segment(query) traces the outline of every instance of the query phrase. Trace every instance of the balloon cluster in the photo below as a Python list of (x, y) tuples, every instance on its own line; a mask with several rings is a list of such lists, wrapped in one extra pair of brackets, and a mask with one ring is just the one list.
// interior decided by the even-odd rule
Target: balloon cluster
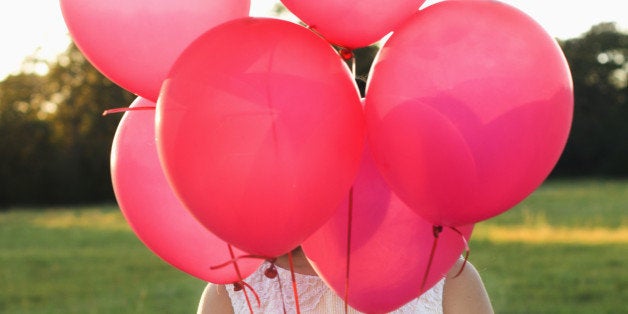
[[(418, 10), (425, 0), (317, 1), (282, 0), (308, 27), (277, 19), (248, 17), (249, 0), (114, 0), (110, 1), (60, 0), (64, 17), (74, 41), (92, 64), (117, 84), (139, 96), (122, 119), (114, 140), (111, 163), (114, 191), (124, 215), (140, 239), (161, 258), (191, 275), (216, 283), (237, 283), (260, 266), (260, 260), (239, 258), (248, 255), (278, 257), (301, 245), (322, 279), (354, 308), (366, 312), (385, 312), (400, 307), (440, 280), (459, 257), (475, 223), (493, 217), (513, 207), (536, 189), (550, 173), (564, 148), (572, 119), (573, 93), (569, 68), (556, 42), (532, 19), (515, 8), (496, 1), (445, 1)], [(331, 44), (351, 50), (377, 42), (389, 32), (393, 33), (378, 53), (371, 70), (365, 98), (362, 102), (350, 70)], [(210, 267), (230, 260), (235, 267)], [(156, 112), (131, 110), (156, 106)], [(438, 248), (433, 247), (435, 236), (441, 238)], [(350, 277), (351, 289), (344, 290)]]

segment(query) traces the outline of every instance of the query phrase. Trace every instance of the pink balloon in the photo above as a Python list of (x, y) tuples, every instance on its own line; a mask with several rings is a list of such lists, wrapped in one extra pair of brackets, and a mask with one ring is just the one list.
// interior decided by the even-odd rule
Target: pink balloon
[(517, 9), (496, 1), (447, 1), (430, 6), (418, 13), (396, 31), (380, 52), (374, 64), (367, 91), (366, 116), (370, 142), (380, 169), (399, 197), (430, 222), (448, 226), (464, 225), (487, 219), (508, 210), (529, 195), (543, 182), (561, 155), (569, 133), (573, 109), (573, 88), (567, 63), (557, 43), (532, 19)]
[(379, 40), (419, 9), (426, 0), (356, 0), (352, 1), (342, 0), (318, 0), (314, 1), (292, 0), (280, 0), (288, 9), (332, 43), (348, 48), (357, 48), (367, 46)]
[(109, 1), (87, 0), (59, 0), (65, 21), (76, 44), (95, 67), (110, 79), (124, 88), (143, 97), (156, 101), (161, 86), (171, 66), (179, 55), (190, 42), (210, 28), (229, 20), (248, 16), (250, 0), (184, 0), (180, 1), (160, 0), (113, 0)]
[[(238, 282), (240, 278), (232, 265), (212, 270), (211, 266), (216, 266), (232, 260), (228, 245), (202, 226), (182, 205), (169, 186), (160, 165), (155, 144), (154, 111), (134, 111), (125, 113), (118, 127), (113, 143), (111, 157), (111, 173), (115, 194), (122, 212), (135, 233), (147, 247), (164, 260), (179, 269), (198, 278), (214, 283), (223, 284)], [(237, 264), (243, 278), (254, 272), (261, 265), (261, 260), (241, 259)], [(138, 97), (130, 107), (155, 107), (154, 103)], [(247, 253), (234, 249), (235, 256), (247, 255)]]
[(157, 138), (160, 156), (172, 186), (191, 212), (206, 226), (220, 237), (246, 251), (270, 257), (282, 255), (295, 248), (330, 217), (349, 189), (356, 173), (364, 140), (363, 115), (357, 88), (346, 66), (329, 44), (301, 26), (281, 20), (257, 18), (246, 18), (224, 24), (203, 35), (186, 50), (175, 64), (162, 90), (157, 107)]
[[(442, 279), (459, 258), (466, 244), (460, 234), (446, 227), (439, 236), (436, 249), (426, 282), (422, 289), (423, 278), (426, 273), (434, 240), (433, 225), (423, 219), (409, 208), (391, 191), (379, 173), (369, 151), (367, 150), (353, 188), (353, 199), (351, 231), (351, 245), (348, 304), (359, 311), (367, 313), (386, 313), (394, 310), (411, 301)], [(333, 218), (302, 244), (303, 249), (318, 273), (337, 294), (344, 298), (346, 281), (348, 212), (348, 199), (339, 208)], [(473, 225), (458, 229), (469, 240)]]

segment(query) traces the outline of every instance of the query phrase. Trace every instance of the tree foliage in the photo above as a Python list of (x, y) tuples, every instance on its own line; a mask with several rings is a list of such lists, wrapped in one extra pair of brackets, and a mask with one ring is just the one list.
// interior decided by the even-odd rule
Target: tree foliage
[(628, 124), (625, 120), (628, 116), (628, 34), (620, 32), (613, 23), (603, 23), (593, 27), (581, 37), (570, 39), (560, 43), (569, 63), (573, 78), (575, 99), (574, 119), (571, 134), (564, 153), (555, 171), (556, 175), (601, 176), (628, 176)]
[(45, 87), (45, 78), (32, 74), (21, 74), (10, 77), (3, 82), (0, 92), (0, 141), (0, 204), (18, 200), (25, 200), (33, 198), (45, 198), (46, 184), (43, 174), (48, 171), (49, 166), (45, 157), (55, 154), (51, 141), (51, 129), (49, 124), (39, 118), (42, 104), (41, 93)]
[(0, 83), (0, 131), (3, 135), (0, 141), (0, 205), (20, 203), (65, 203), (88, 202), (111, 199), (113, 195), (109, 178), (109, 150), (118, 119), (114, 117), (102, 117), (102, 111), (109, 106), (124, 107), (132, 101), (133, 96), (120, 88), (101, 75), (83, 56), (75, 46), (71, 45), (66, 52), (60, 55), (57, 61), (49, 65), (49, 73), (43, 77), (30, 72), (11, 76)]

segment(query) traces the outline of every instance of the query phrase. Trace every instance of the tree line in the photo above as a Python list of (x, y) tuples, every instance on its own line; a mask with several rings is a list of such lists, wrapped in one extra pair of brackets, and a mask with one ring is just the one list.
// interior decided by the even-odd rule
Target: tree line
[[(109, 159), (111, 143), (121, 115), (102, 117), (103, 110), (115, 107), (127, 107), (136, 97), (117, 86), (99, 73), (84, 57), (73, 44), (53, 62), (47, 65), (49, 70), (44, 76), (28, 71), (9, 76), (0, 83), (0, 207), (16, 205), (88, 203), (114, 200), (109, 173)], [(603, 23), (593, 27), (580, 37), (559, 41), (569, 63), (574, 82), (575, 102), (574, 122), (566, 149), (551, 177), (593, 176), (598, 177), (626, 177), (628, 173), (628, 111), (628, 34), (619, 31), (613, 23)], [(355, 51), (358, 77), (365, 79), (378, 47), (372, 46)], [(24, 64), (33, 66), (44, 61), (27, 58)]]
[[(0, 83), (0, 170), (0, 206), (23, 204), (85, 203), (111, 200), (113, 197), (108, 167), (110, 147), (120, 117), (102, 117), (103, 110), (111, 106), (122, 107), (128, 106), (135, 97), (101, 75), (83, 56), (75, 46), (71, 45), (56, 61), (49, 65), (49, 72), (43, 76), (28, 72), (10, 76)], [(44, 62), (39, 60), (26, 60), (30, 63)]]

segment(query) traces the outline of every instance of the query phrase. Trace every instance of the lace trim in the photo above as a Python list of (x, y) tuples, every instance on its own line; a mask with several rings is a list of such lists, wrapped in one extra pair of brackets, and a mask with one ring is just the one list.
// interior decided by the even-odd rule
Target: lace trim
[[(261, 313), (283, 313), (284, 307), (285, 306), (286, 313), (296, 313), (295, 299), (292, 284), (291, 271), (277, 267), (278, 276), (274, 279), (270, 279), (265, 276), (264, 271), (272, 264), (265, 262), (259, 269), (245, 280), (256, 292), (259, 295), (261, 306), (258, 307), (253, 295), (249, 292), (249, 298), (253, 306), (255, 312), (261, 311)], [(328, 288), (319, 277), (295, 273), (299, 302), (300, 311), (305, 313), (313, 311), (320, 301), (323, 294)], [(249, 309), (243, 291), (234, 291), (232, 287), (228, 287), (227, 290), (232, 301), (233, 308), (235, 313), (248, 313)]]
[[(263, 272), (272, 264), (265, 262), (259, 269), (245, 280), (258, 294), (260, 301), (259, 307), (252, 292), (247, 291), (252, 306), (255, 313), (284, 313), (284, 305), (286, 313), (296, 313), (295, 301), (290, 271), (277, 267), (278, 276), (274, 279), (268, 279)], [(296, 273), (296, 278), (300, 309), (302, 313), (321, 313), (317, 307), (323, 298), (333, 298), (332, 303), (338, 308), (344, 308), (344, 300), (332, 292), (318, 276), (305, 275)], [(444, 278), (418, 298), (410, 302), (399, 309), (391, 313), (395, 314), (418, 313), (430, 313), (443, 314), (442, 297), (444, 282)], [(234, 291), (233, 286), (229, 286), (227, 289), (235, 314), (250, 313), (243, 291)], [(360, 313), (355, 310), (351, 313)]]

